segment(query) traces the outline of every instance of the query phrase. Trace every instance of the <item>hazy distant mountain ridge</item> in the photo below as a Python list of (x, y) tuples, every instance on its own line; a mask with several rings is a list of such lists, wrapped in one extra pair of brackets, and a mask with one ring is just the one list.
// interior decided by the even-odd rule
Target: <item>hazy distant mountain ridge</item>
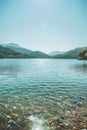
[(63, 54), (65, 52), (61, 51), (53, 51), (47, 54), (50, 56), (54, 56), (59, 54)]
[(0, 44), (5, 47), (6, 47), (10, 46), (8, 47), (13, 47), (20, 48), (20, 46), (18, 44), (14, 43), (9, 43), (7, 44)]

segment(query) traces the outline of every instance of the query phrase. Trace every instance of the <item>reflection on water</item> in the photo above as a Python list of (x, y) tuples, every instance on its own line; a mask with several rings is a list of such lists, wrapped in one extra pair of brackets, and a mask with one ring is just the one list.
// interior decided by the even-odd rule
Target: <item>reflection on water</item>
[(2, 59), (1, 61), (0, 59), (0, 75), (9, 75), (13, 74), (11, 75), (16, 74), (20, 72), (20, 66), (21, 68), (20, 64), (21, 63), (16, 60), (16, 63), (15, 60), (12, 60), (14, 62), (10, 62), (12, 61), (10, 60), (6, 60)]
[(34, 60), (21, 60), (17, 59), (13, 60), (7, 60), (3, 59), (5, 60), (0, 60), (0, 130), (78, 130), (87, 129), (87, 72), (87, 64), (77, 60), (46, 60), (40, 60), (42, 59)]
[(87, 62), (82, 61), (84, 62), (77, 64), (72, 67), (75, 71), (80, 72), (84, 74), (84, 72), (87, 73)]

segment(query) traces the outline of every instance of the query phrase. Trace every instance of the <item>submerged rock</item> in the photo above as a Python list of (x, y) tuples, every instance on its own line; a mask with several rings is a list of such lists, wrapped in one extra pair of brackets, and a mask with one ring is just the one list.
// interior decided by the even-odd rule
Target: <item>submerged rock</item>
[(77, 105), (81, 107), (82, 105), (83, 107), (83, 102), (79, 101), (78, 103), (77, 101)]

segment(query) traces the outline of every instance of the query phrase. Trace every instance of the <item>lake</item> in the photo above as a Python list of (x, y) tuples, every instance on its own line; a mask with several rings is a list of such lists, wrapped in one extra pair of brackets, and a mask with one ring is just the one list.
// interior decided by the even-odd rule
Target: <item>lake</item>
[(0, 59), (0, 130), (87, 130), (87, 61), (76, 60), (48, 59)]

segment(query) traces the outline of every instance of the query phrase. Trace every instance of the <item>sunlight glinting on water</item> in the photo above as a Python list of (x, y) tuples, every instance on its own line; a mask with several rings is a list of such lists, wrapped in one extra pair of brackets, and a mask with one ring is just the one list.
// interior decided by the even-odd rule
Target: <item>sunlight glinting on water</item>
[(43, 126), (44, 120), (40, 119), (38, 119), (38, 117), (32, 115), (28, 118), (33, 122), (32, 126), (32, 130), (48, 130)]
[[(58, 128), (61, 130), (63, 127), (63, 130), (67, 129), (68, 130), (73, 130), (75, 126), (76, 128), (77, 129), (85, 129), (85, 127), (87, 123), (87, 117), (86, 119), (87, 111), (87, 66), (85, 62), (85, 67), (82, 62), (83, 61), (73, 60), (47, 60), (42, 59), (32, 60), (12, 60), (8, 59), (10, 60), (0, 60), (0, 122), (3, 129), (3, 127), (7, 130), (8, 126), (14, 129), (19, 130), (49, 130), (47, 129), (55, 130)], [(79, 122), (81, 118), (81, 122), (82, 123), (78, 122), (79, 126), (78, 127), (76, 123), (77, 119)], [(2, 124), (3, 119), (6, 124), (6, 125)]]

